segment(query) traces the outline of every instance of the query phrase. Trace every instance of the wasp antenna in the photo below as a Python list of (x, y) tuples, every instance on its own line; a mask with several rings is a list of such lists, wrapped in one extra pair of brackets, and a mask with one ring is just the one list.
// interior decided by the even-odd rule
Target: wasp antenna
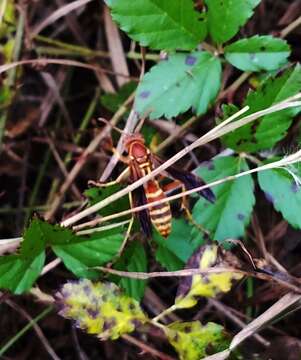
[(147, 117), (143, 117), (138, 124), (135, 129), (135, 132), (138, 133), (140, 132), (146, 118)]
[(98, 120), (106, 124), (107, 125), (108, 125), (113, 129), (120, 133), (120, 134), (124, 134), (125, 132), (112, 124), (106, 119), (104, 118), (98, 118)]
[(150, 110), (145, 113), (136, 127), (135, 130), (136, 133), (139, 133), (146, 119), (151, 112), (153, 110)]

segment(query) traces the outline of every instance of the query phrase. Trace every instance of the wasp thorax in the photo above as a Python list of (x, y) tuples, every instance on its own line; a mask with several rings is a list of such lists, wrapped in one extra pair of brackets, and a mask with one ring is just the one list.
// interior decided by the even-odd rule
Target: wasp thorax
[(147, 160), (148, 155), (148, 151), (144, 144), (144, 140), (141, 134), (134, 134), (130, 135), (127, 135), (124, 140), (124, 145), (129, 155), (134, 158), (139, 162), (141, 162)]

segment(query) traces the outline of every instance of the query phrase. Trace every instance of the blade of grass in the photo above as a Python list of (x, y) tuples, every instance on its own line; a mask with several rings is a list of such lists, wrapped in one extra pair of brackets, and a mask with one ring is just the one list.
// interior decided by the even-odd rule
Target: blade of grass
[(12, 346), (29, 330), (40, 320), (44, 318), (47, 315), (53, 310), (53, 306), (49, 306), (31, 321), (25, 326), (14, 336), (5, 344), (0, 348), (0, 356), (1, 356)]

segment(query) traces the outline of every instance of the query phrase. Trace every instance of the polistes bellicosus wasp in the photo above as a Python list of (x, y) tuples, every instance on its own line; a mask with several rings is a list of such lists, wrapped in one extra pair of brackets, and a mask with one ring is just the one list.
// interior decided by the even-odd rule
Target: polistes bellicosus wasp
[[(121, 161), (127, 165), (124, 171), (113, 181), (105, 183), (90, 181), (89, 184), (101, 187), (107, 187), (127, 180), (131, 183), (149, 174), (164, 162), (161, 158), (154, 154), (150, 150), (145, 144), (145, 139), (140, 132), (141, 122), (137, 127), (134, 133), (126, 134), (118, 128), (111, 126), (117, 131), (124, 134), (123, 146), (127, 154), (126, 156), (118, 154), (114, 148), (111, 148)], [(139, 221), (144, 234), (149, 238), (152, 233), (152, 224), (156, 229), (163, 237), (167, 238), (171, 231), (172, 216), (170, 202), (163, 202), (138, 212)], [(130, 195), (130, 203), (131, 207), (135, 207), (166, 199), (163, 186), (161, 186), (158, 176), (149, 180), (143, 185), (134, 190)], [(159, 176), (162, 178), (168, 178), (176, 181), (183, 191), (188, 190), (205, 185), (203, 180), (189, 171), (181, 170), (174, 166), (170, 166)], [(210, 187), (199, 191), (199, 194), (212, 203), (215, 201), (215, 196)], [(187, 200), (183, 195), (182, 202), (182, 208), (188, 212)], [(99, 120), (108, 123), (104, 118)]]

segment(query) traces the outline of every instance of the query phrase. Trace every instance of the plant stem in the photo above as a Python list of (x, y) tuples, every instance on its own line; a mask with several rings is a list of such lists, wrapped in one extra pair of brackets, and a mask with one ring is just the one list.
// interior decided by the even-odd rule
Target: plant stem
[[(242, 126), (252, 122), (256, 119), (268, 114), (288, 108), (293, 107), (301, 106), (301, 101), (291, 101), (294, 99), (301, 97), (301, 93), (292, 97), (263, 110), (253, 113), (234, 122), (232, 121), (240, 116), (249, 108), (244, 108), (214, 128), (191, 144), (186, 147), (173, 156), (168, 160), (145, 176), (132, 183), (125, 188), (97, 203), (60, 223), (63, 226), (70, 226), (77, 222), (83, 218), (96, 212), (102, 208), (107, 206), (114, 201), (126, 195), (145, 183), (150, 179), (157, 175), (182, 158), (194, 149), (237, 129)], [(295, 156), (299, 155), (298, 151)], [(195, 188), (194, 190), (191, 192), (195, 192)], [(188, 192), (184, 193), (188, 195)]]
[(284, 38), (291, 32), (296, 28), (301, 25), (301, 16), (298, 17), (298, 18), (291, 23), (280, 32), (280, 37), (283, 38)]
[(151, 320), (153, 324), (154, 323), (158, 323), (158, 319), (159, 320), (164, 317), (173, 312), (176, 310), (177, 310), (177, 305), (175, 304), (171, 306), (163, 311)]
[(17, 341), (29, 330), (33, 327), (33, 325), (43, 318), (53, 310), (53, 306), (49, 306), (42, 312), (31, 321), (25, 326), (14, 336), (4, 345), (0, 348), (0, 356), (1, 356)]
[[(91, 57), (110, 58), (110, 54), (107, 51), (95, 50), (85, 47), (71, 44), (58, 40), (53, 39), (40, 35), (36, 35), (35, 38), (37, 40), (50, 45), (53, 45), (53, 47), (47, 47), (39, 46), (36, 48), (37, 52), (44, 54), (61, 55), (80, 56), (87, 57)], [(137, 53), (133, 51), (131, 51), (126, 54), (127, 59), (137, 59), (141, 61), (142, 57), (141, 53)], [(161, 60), (159, 54), (151, 53), (145, 55), (145, 60), (157, 61)]]

